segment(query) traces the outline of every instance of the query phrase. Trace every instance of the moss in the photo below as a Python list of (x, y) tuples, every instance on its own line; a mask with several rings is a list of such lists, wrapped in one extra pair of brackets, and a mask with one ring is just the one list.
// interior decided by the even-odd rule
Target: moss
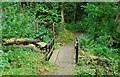
[(64, 30), (58, 33), (56, 40), (58, 43), (66, 44), (69, 43), (74, 40), (74, 34), (69, 31), (65, 29)]

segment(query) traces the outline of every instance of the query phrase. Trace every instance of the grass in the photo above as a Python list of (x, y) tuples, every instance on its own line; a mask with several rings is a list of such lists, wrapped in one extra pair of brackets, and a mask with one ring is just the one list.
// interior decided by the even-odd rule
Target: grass
[[(74, 39), (74, 35), (69, 31), (65, 29), (63, 31), (59, 32), (56, 38), (55, 42), (60, 44), (63, 45), (64, 45), (73, 41)], [(57, 47), (59, 47), (58, 45)]]

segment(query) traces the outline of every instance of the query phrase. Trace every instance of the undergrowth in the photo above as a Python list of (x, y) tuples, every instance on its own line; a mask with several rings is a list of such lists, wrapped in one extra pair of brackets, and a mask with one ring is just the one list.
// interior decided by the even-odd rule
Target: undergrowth
[(56, 37), (55, 41), (57, 45), (55, 45), (58, 49), (59, 45), (64, 45), (73, 41), (74, 39), (74, 35), (69, 31), (65, 29), (61, 31), (61, 33), (60, 31)]
[(107, 38), (103, 37), (98, 38), (100, 40), (95, 41), (88, 36), (87, 36), (83, 34), (83, 36), (82, 34), (79, 38), (79, 44), (80, 48), (79, 53), (79, 58), (78, 65), (76, 67), (75, 74), (88, 75), (120, 75), (119, 67), (120, 65), (119, 63), (120, 59), (119, 53), (120, 54), (117, 49), (106, 47), (108, 46), (105, 46), (107, 42), (103, 42), (103, 39), (104, 38), (105, 38), (104, 40), (107, 40)]
[(37, 74), (35, 75), (44, 74), (46, 72), (50, 71), (50, 69), (54, 69), (53, 65), (54, 66), (55, 65), (50, 64), (44, 60), (43, 56), (39, 54), (34, 52), (31, 50), (30, 50), (23, 48), (15, 48), (10, 50), (6, 53), (4, 53), (1, 49), (0, 52), (0, 75), (31, 75), (35, 74), (33, 75)]

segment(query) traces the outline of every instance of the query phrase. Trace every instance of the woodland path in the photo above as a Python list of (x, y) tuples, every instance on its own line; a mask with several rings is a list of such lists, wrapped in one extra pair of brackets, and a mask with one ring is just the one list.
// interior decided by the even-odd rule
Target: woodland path
[[(48, 75), (72, 75), (75, 73), (73, 72), (75, 63), (74, 60), (75, 60), (74, 55), (75, 54), (74, 47), (74, 42), (70, 42), (72, 43), (67, 44), (64, 46), (58, 49), (57, 48), (57, 52), (58, 52), (56, 57), (54, 56), (54, 52), (52, 57), (57, 59), (55, 59), (55, 65), (56, 63), (58, 67), (57, 70), (51, 73), (48, 73)], [(81, 33), (74, 33), (74, 34), (77, 38), (80, 34)]]

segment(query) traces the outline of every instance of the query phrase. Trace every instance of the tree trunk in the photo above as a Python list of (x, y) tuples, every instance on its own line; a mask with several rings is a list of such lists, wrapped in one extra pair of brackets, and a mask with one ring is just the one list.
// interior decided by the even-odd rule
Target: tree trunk
[(119, 18), (118, 23), (117, 32), (120, 33), (120, 20)]
[(53, 38), (55, 35), (55, 26), (53, 22)]
[(20, 2), (19, 1), (20, 9), (21, 14), (23, 11), (22, 3)]
[(61, 5), (61, 24), (63, 27), (64, 23), (64, 2), (62, 2)]
[(115, 21), (119, 21), (118, 22), (117, 32), (120, 33), (120, 11), (116, 16)]
[(3, 12), (2, 14), (2, 8), (4, 7), (0, 6), (0, 50), (2, 50), (2, 16)]
[(74, 23), (76, 23), (76, 15), (77, 7), (77, 3), (73, 4), (75, 5), (74, 12)]
[(35, 19), (35, 25), (36, 31), (38, 34), (38, 18)]

